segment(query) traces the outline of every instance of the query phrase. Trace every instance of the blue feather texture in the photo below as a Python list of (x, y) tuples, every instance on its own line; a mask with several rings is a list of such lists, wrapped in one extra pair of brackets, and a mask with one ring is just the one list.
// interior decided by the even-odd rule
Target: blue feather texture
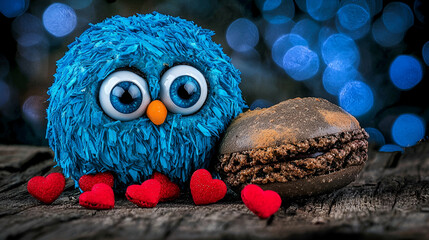
[[(161, 172), (177, 183), (187, 182), (194, 170), (207, 167), (217, 142), (231, 120), (239, 114), (245, 106), (239, 87), (240, 73), (231, 63), (229, 57), (223, 53), (222, 48), (211, 40), (213, 32), (197, 26), (192, 22), (154, 12), (149, 14), (126, 17), (115, 16), (97, 24), (92, 25), (69, 46), (69, 50), (57, 63), (57, 69), (54, 82), (48, 92), (50, 96), (47, 112), (48, 123), (46, 137), (55, 154), (55, 160), (62, 169), (66, 177), (71, 177), (77, 182), (82, 175), (109, 171), (115, 174), (116, 189), (123, 188), (134, 183), (140, 183), (150, 177), (154, 171)], [(199, 111), (187, 116), (168, 112), (165, 122), (158, 126), (153, 124), (145, 114), (138, 118), (130, 121), (114, 120), (104, 113), (98, 102), (98, 91), (103, 80), (115, 70), (126, 67), (132, 67), (143, 73), (148, 84), (151, 100), (159, 99), (161, 74), (166, 68), (178, 63), (186, 63), (193, 66), (203, 73), (208, 83), (208, 95), (205, 103)]]

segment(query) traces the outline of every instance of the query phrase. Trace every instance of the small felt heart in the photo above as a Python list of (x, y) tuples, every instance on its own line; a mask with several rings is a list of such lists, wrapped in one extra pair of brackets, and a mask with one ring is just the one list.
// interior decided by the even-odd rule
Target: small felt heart
[(267, 218), (277, 212), (281, 205), (282, 201), (278, 193), (270, 190), (265, 191), (258, 186), (253, 184), (248, 184), (241, 192), (241, 197), (245, 205), (254, 213), (258, 216), (263, 219)]
[(218, 179), (213, 179), (211, 175), (207, 170), (203, 169), (198, 169), (200, 170), (195, 171), (191, 177), (190, 186), (191, 193), (195, 204), (198, 205), (204, 205), (213, 203), (217, 202), (222, 199), (223, 199), (227, 191), (227, 187), (223, 181)]
[(88, 191), (81, 194), (79, 198), (79, 204), (84, 207), (90, 209), (111, 209), (114, 207), (115, 201), (114, 197), (114, 193), (111, 187), (108, 185), (104, 183), (97, 183), (92, 187), (91, 191)]
[(37, 176), (30, 179), (27, 185), (27, 190), (33, 197), (46, 204), (50, 204), (54, 201), (60, 196), (64, 189), (65, 185), (65, 176), (61, 173), (52, 173), (45, 177), (41, 176)]
[(180, 189), (178, 185), (170, 181), (170, 179), (166, 176), (165, 175), (158, 172), (154, 172), (152, 178), (158, 181), (161, 185), (160, 196), (160, 200), (158, 201), (162, 202), (171, 201), (179, 197), (180, 193)]
[(129, 201), (135, 204), (140, 207), (147, 208), (155, 207), (158, 203), (160, 199), (161, 184), (160, 184), (158, 180), (153, 179), (149, 179), (144, 182), (140, 185), (132, 185), (127, 188), (126, 192), (126, 196)]
[(85, 192), (87, 191), (91, 191), (92, 188), (95, 184), (100, 183), (104, 183), (113, 188), (114, 182), (114, 178), (112, 174), (108, 172), (104, 172), (102, 173), (83, 175), (79, 180), (79, 186), (81, 190)]

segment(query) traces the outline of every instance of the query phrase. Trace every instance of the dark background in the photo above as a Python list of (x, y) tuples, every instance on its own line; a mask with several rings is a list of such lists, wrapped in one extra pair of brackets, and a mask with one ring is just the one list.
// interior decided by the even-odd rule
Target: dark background
[[(320, 61), (319, 69), (313, 77), (304, 81), (296, 81), (273, 62), (271, 44), (266, 35), (271, 25), (264, 15), (263, 8), (265, 1), (230, 0), (184, 1), (171, 0), (159, 1), (126, 1), (122, 0), (64, 1), (21, 1), (26, 4), (17, 16), (7, 17), (3, 15), (7, 10), (9, 1), (1, 0), (0, 29), (2, 41), (0, 48), (0, 144), (11, 144), (47, 145), (45, 138), (47, 98), (47, 90), (52, 83), (56, 67), (55, 62), (61, 58), (67, 50), (67, 46), (88, 27), (88, 23), (96, 23), (114, 15), (129, 16), (139, 13), (143, 14), (154, 11), (184, 18), (193, 21), (198, 25), (215, 31), (214, 41), (222, 45), (226, 54), (232, 57), (232, 62), (242, 73), (242, 82), (241, 87), (245, 99), (251, 108), (268, 106), (290, 98), (311, 96), (323, 97), (339, 105), (338, 97), (330, 94), (323, 89), (322, 78), (326, 65), (317, 46), (313, 49)], [(429, 32), (426, 8), (429, 2), (421, 0), (402, 1), (413, 11), (413, 24), (404, 34), (404, 38), (399, 43), (389, 47), (382, 46), (375, 41), (371, 31), (373, 22), (382, 17), (383, 11), (381, 7), (372, 15), (369, 21), (371, 28), (364, 37), (354, 40), (360, 52), (360, 63), (357, 69), (373, 93), (374, 103), (369, 111), (356, 117), (371, 135), (371, 142), (380, 147), (386, 144), (403, 145), (396, 148), (411, 146), (426, 135), (429, 121), (429, 100), (428, 95), (429, 85), (427, 77), (428, 67), (425, 63), (422, 53), (423, 45), (429, 41)], [(410, 90), (402, 91), (393, 85), (389, 76), (389, 68), (394, 59), (400, 55), (410, 55), (419, 61), (423, 76), (420, 82)], [(44, 10), (54, 2), (66, 4), (72, 7), (77, 17), (77, 24), (73, 31), (62, 37), (56, 37), (45, 29), (42, 21)], [(244, 52), (236, 52), (228, 45), (226, 33), (230, 24), (240, 18), (247, 18), (257, 27), (259, 40), (252, 50)], [(423, 123), (424, 128), (413, 129), (416, 124), (404, 122), (400, 126), (410, 133), (403, 137), (409, 141), (405, 144), (399, 144), (392, 136), (392, 127), (400, 114), (412, 114)], [(290, 23), (290, 28), (305, 17), (315, 22), (319, 28), (332, 25), (336, 17), (326, 21), (316, 21), (298, 6), (294, 0), (294, 15)], [(341, 2), (339, 6), (351, 3), (363, 5), (380, 4), (383, 8), (393, 1), (350, 0)], [(18, 40), (26, 34), (28, 42), (23, 45)], [(283, 29), (285, 34), (291, 29)]]

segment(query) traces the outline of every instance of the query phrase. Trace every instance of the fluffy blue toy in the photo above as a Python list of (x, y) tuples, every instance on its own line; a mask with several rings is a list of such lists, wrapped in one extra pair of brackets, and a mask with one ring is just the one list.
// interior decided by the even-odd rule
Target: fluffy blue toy
[[(223, 53), (221, 47), (210, 40), (214, 32), (198, 27), (192, 22), (154, 12), (150, 14), (132, 16), (127, 18), (116, 16), (97, 24), (93, 25), (72, 43), (64, 57), (57, 62), (57, 70), (54, 83), (48, 92), (50, 104), (47, 110), (48, 123), (46, 136), (55, 154), (55, 160), (67, 177), (71, 177), (77, 182), (82, 175), (109, 171), (114, 173), (116, 188), (123, 188), (133, 183), (140, 183), (150, 177), (154, 171), (165, 174), (173, 181), (180, 183), (187, 182), (194, 170), (207, 167), (217, 141), (231, 120), (240, 113), (245, 105), (238, 86), (240, 82), (239, 72), (230, 62), (230, 58)], [(150, 117), (148, 112), (154, 100), (159, 100), (163, 103), (152, 111), (155, 115), (165, 105), (168, 110), (167, 116)], [(160, 125), (159, 118), (166, 118)]]

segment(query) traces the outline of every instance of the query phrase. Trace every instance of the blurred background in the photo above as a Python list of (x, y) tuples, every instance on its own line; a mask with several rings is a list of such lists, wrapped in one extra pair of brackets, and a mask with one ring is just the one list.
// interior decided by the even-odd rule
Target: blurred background
[(251, 109), (258, 107), (267, 107), (290, 98), (312, 96), (325, 98), (339, 105), (357, 118), (370, 135), (371, 145), (382, 151), (400, 151), (426, 138), (429, 119), (428, 75), (429, 55), (428, 0), (385, 1), (377, 0), (208, 0), (201, 1), (191, 0), (138, 1), (124, 0), (68, 0), (58, 1), (0, 0), (0, 30), (1, 34), (0, 55), (0, 144), (48, 145), (45, 139), (47, 98), (47, 90), (52, 83), (57, 61), (64, 55), (69, 44), (87, 28), (89, 23), (96, 23), (114, 15), (128, 16), (156, 11), (190, 20), (201, 26), (215, 31), (214, 41), (220, 44), (242, 74), (241, 87), (244, 97)]

